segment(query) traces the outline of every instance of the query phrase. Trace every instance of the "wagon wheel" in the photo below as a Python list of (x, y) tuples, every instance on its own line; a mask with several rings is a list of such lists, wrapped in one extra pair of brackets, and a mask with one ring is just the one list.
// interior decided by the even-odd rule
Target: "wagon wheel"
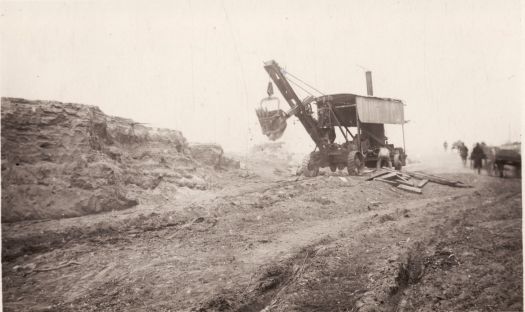
[(308, 154), (303, 160), (300, 171), (304, 176), (309, 177), (314, 177), (318, 175), (319, 171), (319, 167), (312, 159), (311, 154)]
[(364, 164), (363, 157), (360, 153), (356, 151), (351, 151), (353, 152), (349, 152), (347, 160), (347, 168), (348, 174), (352, 176), (356, 175), (360, 175), (362, 168), (363, 170)]
[(329, 167), (331, 171), (331, 172), (335, 173), (337, 169), (337, 165), (335, 164), (330, 163), (329, 166)]

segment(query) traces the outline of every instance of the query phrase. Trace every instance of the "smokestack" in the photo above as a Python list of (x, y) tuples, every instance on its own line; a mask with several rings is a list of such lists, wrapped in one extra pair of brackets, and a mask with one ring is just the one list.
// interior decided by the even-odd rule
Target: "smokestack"
[(366, 76), (367, 94), (369, 96), (373, 96), (373, 90), (372, 79), (372, 75), (371, 71), (366, 71)]

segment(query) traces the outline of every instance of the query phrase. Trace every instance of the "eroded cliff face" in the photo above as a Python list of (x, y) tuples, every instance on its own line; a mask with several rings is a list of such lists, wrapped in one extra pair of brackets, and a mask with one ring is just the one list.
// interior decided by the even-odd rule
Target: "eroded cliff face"
[(105, 115), (98, 107), (78, 104), (43, 101), (31, 101), (14, 98), (2, 98), (1, 107), (2, 148), (1, 157), (2, 183), (2, 223), (23, 220), (70, 217), (105, 211), (125, 209), (162, 195), (151, 191), (160, 188), (164, 194), (175, 193), (180, 186), (203, 190), (208, 187), (207, 172), (204, 168), (214, 168), (214, 163), (202, 163), (194, 159), (187, 141), (180, 131), (152, 128), (128, 119)]

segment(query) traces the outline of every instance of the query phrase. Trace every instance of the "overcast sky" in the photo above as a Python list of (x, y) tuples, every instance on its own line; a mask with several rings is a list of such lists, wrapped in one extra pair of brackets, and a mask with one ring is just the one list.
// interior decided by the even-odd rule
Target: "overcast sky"
[[(482, 140), (493, 145), (520, 139), (521, 112), (520, 67), (522, 26), (520, 1), (420, 1), (230, 1), (135, 1), (1, 2), (1, 95), (7, 96), (98, 105), (105, 113), (130, 118), (153, 125), (181, 130), (190, 141), (217, 142), (230, 150), (241, 150), (255, 143), (268, 141), (260, 133), (254, 110), (265, 95), (268, 77), (263, 68), (263, 61), (275, 59), (279, 64), (325, 93), (349, 93), (366, 94), (364, 69), (372, 70), (375, 95), (402, 99), (406, 105), (405, 115), (409, 122), (405, 128), (407, 150), (415, 152), (441, 146), (442, 142), (461, 139), (470, 144)], [(293, 117), (282, 140), (296, 149), (312, 150), (314, 144)], [(391, 142), (402, 145), (400, 127), (388, 127)]]

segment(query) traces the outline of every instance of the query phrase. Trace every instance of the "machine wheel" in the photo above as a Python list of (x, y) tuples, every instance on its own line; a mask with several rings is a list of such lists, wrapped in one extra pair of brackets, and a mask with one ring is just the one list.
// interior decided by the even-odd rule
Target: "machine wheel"
[(304, 159), (302, 163), (300, 171), (304, 176), (309, 177), (314, 177), (318, 175), (319, 171), (319, 166), (315, 164), (312, 164), (311, 157), (311, 155), (307, 155)]
[(364, 164), (363, 157), (360, 153), (356, 151), (351, 151), (353, 152), (349, 152), (347, 160), (347, 170), (349, 175), (352, 176), (356, 175), (360, 175), (361, 171), (363, 168)]
[(398, 153), (394, 155), (393, 163), (394, 167), (395, 170), (400, 171), (401, 171), (402, 165), (402, 163), (400, 159), (400, 155)]

